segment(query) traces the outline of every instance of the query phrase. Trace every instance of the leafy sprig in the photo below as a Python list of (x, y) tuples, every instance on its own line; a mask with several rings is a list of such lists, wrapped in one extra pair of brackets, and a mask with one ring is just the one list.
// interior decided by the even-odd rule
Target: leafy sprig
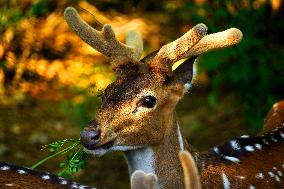
[(42, 150), (49, 148), (48, 149), (52, 154), (34, 164), (31, 168), (34, 169), (38, 167), (49, 160), (54, 158), (58, 156), (66, 155), (67, 153), (67, 158), (64, 162), (60, 162), (59, 166), (62, 170), (57, 174), (60, 176), (67, 177), (72, 175), (76, 173), (82, 168), (86, 165), (86, 154), (83, 149), (80, 139), (63, 139), (65, 140), (56, 141), (49, 144), (43, 145)]

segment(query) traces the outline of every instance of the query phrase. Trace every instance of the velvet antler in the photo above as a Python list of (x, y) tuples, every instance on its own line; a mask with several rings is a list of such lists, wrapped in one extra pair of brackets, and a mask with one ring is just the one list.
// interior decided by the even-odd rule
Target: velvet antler
[(150, 66), (154, 69), (157, 69), (157, 71), (162, 71), (165, 67), (167, 72), (167, 68), (171, 68), (172, 64), (178, 60), (183, 58), (183, 55), (186, 53), (196, 44), (206, 35), (207, 31), (207, 26), (204, 24), (198, 24), (191, 29), (182, 36), (174, 41), (163, 46), (158, 52)]
[(116, 39), (114, 31), (110, 25), (104, 25), (101, 31), (96, 30), (89, 25), (80, 17), (75, 9), (71, 7), (65, 9), (64, 15), (67, 22), (70, 27), (81, 39), (100, 52), (105, 55), (109, 57), (112, 62), (113, 66), (115, 67), (122, 64), (130, 63), (134, 63), (138, 62), (143, 50), (143, 43), (141, 35), (137, 31), (133, 31), (129, 32), (126, 36), (126, 45), (120, 42)]
[(207, 28), (204, 24), (198, 24), (181, 37), (174, 41), (162, 47), (157, 54), (154, 59), (155, 59), (151, 65), (152, 68), (160, 70), (166, 68), (165, 72), (166, 71), (170, 71), (171, 66), (177, 61), (184, 58), (190, 58), (204, 53), (209, 51), (234, 45), (240, 42), (243, 36), (241, 31), (236, 28), (231, 28), (227, 30), (221, 32), (215, 33), (205, 36)]
[(183, 169), (184, 175), (184, 177), (185, 189), (201, 189), (200, 177), (199, 176), (198, 170), (193, 158), (189, 152), (187, 151), (180, 151), (179, 156), (180, 161)]

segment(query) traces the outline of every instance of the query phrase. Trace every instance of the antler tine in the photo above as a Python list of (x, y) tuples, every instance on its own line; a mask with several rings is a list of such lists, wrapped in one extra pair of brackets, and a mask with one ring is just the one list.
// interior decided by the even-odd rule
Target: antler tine
[[(77, 12), (73, 7), (67, 7), (64, 12), (64, 16), (69, 26), (81, 39), (100, 52), (110, 58), (114, 65), (118, 65), (131, 62), (136, 63), (140, 57), (143, 49), (143, 44), (141, 36), (135, 32), (131, 32), (127, 37), (127, 42), (130, 46), (120, 43), (116, 38), (113, 30), (111, 26), (107, 24), (103, 26), (102, 31), (99, 31), (93, 28), (89, 25), (83, 20), (81, 18)], [(137, 43), (133, 41), (138, 40)]]
[(174, 41), (162, 47), (157, 54), (151, 66), (154, 69), (157, 65), (159, 68), (159, 65), (163, 67), (171, 68), (172, 64), (183, 57), (184, 54), (186, 53), (207, 34), (207, 26), (204, 24), (198, 24), (195, 26), (182, 36)]
[(231, 28), (224, 31), (216, 33), (211, 34), (204, 37), (194, 46), (188, 52), (183, 55), (183, 58), (188, 57), (193, 57), (197, 55), (203, 54), (203, 53), (217, 49), (223, 48), (227, 47), (232, 46), (239, 43), (242, 39), (243, 35), (241, 31), (239, 29), (235, 28)]
[(184, 174), (185, 188), (186, 189), (201, 189), (201, 186), (200, 179), (197, 167), (193, 158), (189, 152), (187, 151), (180, 151), (179, 156), (180, 161), (183, 169)]
[(126, 35), (126, 39), (125, 41), (127, 46), (132, 47), (134, 50), (135, 48), (134, 53), (134, 57), (138, 60), (139, 60), (142, 54), (143, 50), (143, 40), (141, 34), (135, 30), (133, 30), (129, 31)]
[(131, 189), (156, 189), (157, 187), (158, 178), (157, 177), (155, 174), (151, 173), (146, 174), (144, 171), (140, 170), (136, 170), (131, 176)]

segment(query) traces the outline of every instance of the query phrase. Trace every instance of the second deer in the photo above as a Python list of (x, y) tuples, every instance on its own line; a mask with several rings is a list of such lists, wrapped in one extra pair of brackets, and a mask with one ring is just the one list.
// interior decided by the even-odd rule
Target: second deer
[[(178, 157), (179, 151), (186, 149), (192, 154), (200, 173), (202, 188), (283, 188), (284, 154), (284, 129), (283, 122), (274, 125), (258, 136), (250, 137), (245, 135), (231, 140), (227, 143), (204, 152), (195, 151), (185, 140), (181, 132), (175, 109), (176, 105), (190, 87), (193, 74), (193, 65), (197, 56), (207, 51), (237, 44), (242, 38), (242, 34), (239, 30), (234, 28), (206, 36), (207, 28), (204, 24), (198, 24), (181, 37), (140, 60), (143, 47), (141, 36), (136, 32), (130, 32), (126, 38), (126, 44), (119, 43), (110, 25), (105, 25), (101, 31), (95, 30), (80, 18), (75, 9), (68, 7), (65, 11), (65, 17), (70, 27), (87, 43), (110, 58), (113, 68), (117, 74), (117, 80), (107, 87), (104, 92), (102, 104), (96, 116), (81, 133), (81, 139), (87, 151), (97, 156), (113, 151), (124, 151), (131, 174), (137, 170), (141, 170), (147, 173), (154, 173), (158, 178), (158, 188), (184, 188), (183, 173)], [(172, 64), (184, 58), (188, 58), (178, 68), (172, 71)]]

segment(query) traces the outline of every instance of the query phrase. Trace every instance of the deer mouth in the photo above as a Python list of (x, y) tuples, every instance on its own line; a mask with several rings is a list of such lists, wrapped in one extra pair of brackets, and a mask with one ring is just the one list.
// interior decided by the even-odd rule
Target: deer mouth
[(96, 149), (101, 149), (99, 148), (103, 149), (107, 149), (111, 148), (114, 144), (114, 140), (110, 140), (112, 141), (109, 141), (99, 146), (97, 146), (93, 149), (95, 150)]
[(95, 146), (82, 145), (86, 148), (83, 150), (87, 153), (92, 154), (99, 157), (104, 155), (105, 154), (109, 152), (116, 151), (129, 151), (138, 149), (144, 147), (143, 145), (133, 145), (135, 146), (129, 145), (120, 145), (116, 144), (115, 140), (111, 140), (99, 146)]
[(112, 141), (109, 141), (101, 145), (97, 146), (92, 146), (87, 144), (83, 144), (85, 152), (92, 154), (96, 156), (101, 156), (105, 154), (110, 151), (112, 151), (111, 149), (113, 148), (114, 144), (114, 140), (110, 140)]
[(82, 140), (82, 145), (84, 146), (86, 150), (95, 150), (104, 149), (106, 150), (111, 148), (111, 146), (112, 148), (114, 144), (114, 140), (110, 140), (112, 141), (109, 141), (103, 144), (99, 145), (94, 145), (86, 143), (85, 144)]

